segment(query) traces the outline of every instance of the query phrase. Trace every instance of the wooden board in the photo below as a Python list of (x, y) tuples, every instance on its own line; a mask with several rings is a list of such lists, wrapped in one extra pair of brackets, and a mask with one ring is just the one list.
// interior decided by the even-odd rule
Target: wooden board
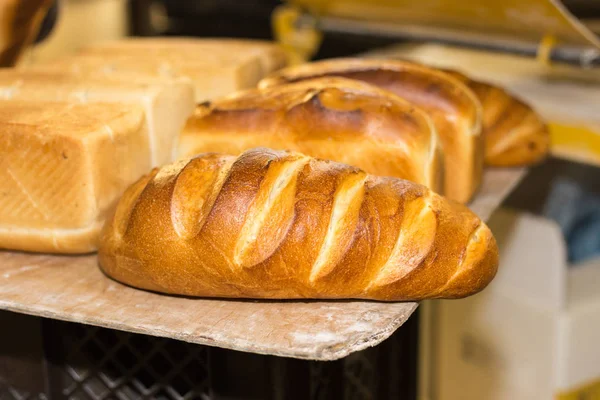
[[(110, 280), (100, 272), (95, 256), (56, 256), (6, 252), (0, 252), (0, 309), (158, 336), (167, 337), (200, 344), (256, 353), (315, 360), (334, 360), (379, 343), (388, 337), (407, 320), (417, 307), (417, 303), (388, 303), (357, 301), (298, 302), (284, 301), (242, 301), (186, 298), (167, 296), (134, 289)], [(486, 171), (483, 186), (470, 207), (486, 220), (526, 172), (521, 169), (506, 170), (498, 169)]]

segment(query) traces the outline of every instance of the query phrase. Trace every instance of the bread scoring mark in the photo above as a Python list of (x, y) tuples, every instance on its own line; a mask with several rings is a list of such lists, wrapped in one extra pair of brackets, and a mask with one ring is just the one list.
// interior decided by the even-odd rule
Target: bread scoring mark
[[(524, 147), (523, 142), (535, 137), (541, 131), (546, 131), (546, 127), (536, 114), (529, 110), (525, 110), (529, 113), (517, 121), (513, 121), (512, 126), (500, 135), (495, 135), (497, 139), (493, 142), (493, 146), (488, 146), (486, 150), (486, 156), (491, 157), (498, 156), (515, 148)], [(499, 133), (502, 131), (495, 125), (500, 125), (501, 120), (498, 120), (493, 127), (488, 128), (488, 132), (492, 133), (493, 129), (497, 129), (494, 133)]]
[(113, 226), (115, 237), (121, 239), (125, 233), (129, 225), (130, 219), (134, 209), (142, 193), (150, 182), (156, 175), (158, 173), (158, 169), (154, 169), (151, 173), (141, 178), (127, 189), (119, 201), (113, 218), (114, 224)]
[(106, 124), (104, 125), (104, 129), (107, 133), (109, 137), (111, 142), (114, 143), (114, 138), (115, 136), (113, 128), (110, 125)]
[(279, 246), (285, 237), (293, 219), (297, 178), (299, 173), (310, 160), (309, 156), (301, 156), (300, 158), (294, 157), (287, 160), (281, 165), (275, 160), (270, 160), (269, 168), (261, 184), (257, 195), (247, 214), (235, 247), (233, 259), (236, 266), (243, 267), (251, 267), (267, 259)]
[(312, 266), (309, 280), (312, 284), (317, 280), (326, 276), (332, 271), (343, 256), (353, 239), (353, 234), (357, 226), (359, 215), (365, 192), (365, 183), (367, 179), (366, 173), (359, 171), (345, 178), (343, 182), (338, 186), (334, 196), (334, 201), (326, 234), (316, 259)]
[(175, 176), (181, 172), (191, 161), (188, 159), (181, 159), (174, 163), (163, 166), (158, 169), (156, 175), (155, 173), (154, 179), (157, 185), (162, 185)]
[(506, 131), (494, 141), (492, 146), (488, 146), (486, 150), (486, 157), (492, 157), (500, 155), (508, 151), (515, 146), (515, 142), (517, 142), (522, 135), (529, 133), (521, 125), (517, 125), (512, 127)]
[(472, 231), (467, 241), (467, 243), (458, 263), (455, 273), (449, 278), (447, 284), (439, 290), (439, 293), (443, 293), (446, 289), (451, 288), (455, 280), (465, 273), (467, 273), (483, 259), (489, 247), (489, 241), (491, 238), (491, 233), (487, 226), (481, 222), (479, 222), (478, 226)]
[(206, 154), (188, 161), (183, 160), (185, 167), (178, 173), (171, 198), (171, 221), (176, 234), (183, 239), (190, 239), (196, 236), (202, 228), (228, 176), (236, 157), (222, 156), (211, 154)]
[(437, 228), (437, 216), (431, 204), (430, 192), (425, 196), (418, 198), (405, 205), (398, 237), (390, 256), (367, 288), (377, 288), (397, 282), (419, 267), (432, 250), (434, 245)]
[(305, 94), (299, 98), (299, 100), (294, 102), (290, 102), (287, 106), (287, 111), (288, 111), (299, 105), (307, 103), (314, 103), (318, 109), (323, 107), (321, 103), (319, 98), (318, 98), (321, 91), (313, 88), (308, 90), (307, 89)]

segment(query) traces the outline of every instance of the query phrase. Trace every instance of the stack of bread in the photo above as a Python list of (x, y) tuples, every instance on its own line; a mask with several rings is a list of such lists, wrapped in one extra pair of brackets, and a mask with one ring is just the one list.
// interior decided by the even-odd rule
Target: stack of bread
[(284, 65), (284, 54), (276, 45), (264, 42), (227, 40), (182, 40), (170, 42), (155, 40), (123, 41), (92, 46), (71, 57), (47, 65), (14, 69), (0, 69), (0, 87), (2, 138), (0, 145), (0, 176), (2, 180), (0, 219), (0, 248), (59, 253), (83, 253), (97, 250), (100, 230), (109, 212), (127, 187), (154, 168), (175, 160), (179, 134), (198, 99), (223, 96), (233, 91), (255, 86), (262, 77)]
[(499, 88), (471, 80), (455, 71), (442, 71), (409, 62), (353, 59), (337, 59), (284, 68), (285, 54), (274, 44), (257, 41), (203, 39), (130, 39), (90, 46), (71, 57), (40, 67), (0, 70), (0, 123), (4, 130), (0, 144), (0, 248), (49, 253), (82, 253), (99, 251), (100, 267), (112, 278), (138, 288), (179, 295), (287, 299), (316, 298), (356, 298), (393, 301), (464, 297), (480, 291), (495, 277), (499, 250), (488, 227), (464, 205), (478, 192), (484, 166), (526, 165), (542, 160), (548, 149), (548, 132), (533, 109)]

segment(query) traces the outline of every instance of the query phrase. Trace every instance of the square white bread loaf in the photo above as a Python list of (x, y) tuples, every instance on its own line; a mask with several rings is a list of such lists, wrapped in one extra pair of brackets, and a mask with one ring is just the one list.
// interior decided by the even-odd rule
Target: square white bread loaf
[(168, 59), (150, 58), (146, 59), (124, 56), (104, 56), (83, 55), (65, 58), (45, 66), (43, 70), (58, 72), (63, 71), (80, 77), (84, 79), (109, 79), (125, 81), (150, 82), (156, 79), (188, 79), (194, 88), (195, 102), (202, 102), (223, 96), (239, 89), (255, 86), (262, 77), (260, 63), (256, 58), (224, 65), (201, 62), (193, 63), (172, 61)]
[(272, 41), (222, 38), (205, 38), (201, 39), (185, 37), (171, 38), (154, 38), (129, 38), (92, 44), (81, 50), (79, 54), (98, 55), (120, 55), (150, 57), (180, 57), (185, 60), (190, 61), (206, 60), (212, 63), (223, 63), (241, 60), (258, 56), (262, 69), (262, 74), (267, 75), (287, 65), (287, 57), (281, 46)]
[(0, 69), (0, 100), (36, 101), (53, 101), (83, 103), (111, 102), (140, 104), (144, 109), (148, 126), (151, 166), (160, 166), (173, 161), (179, 134), (187, 119), (193, 111), (195, 105), (193, 87), (187, 80), (155, 80), (150, 83), (117, 81), (106, 79), (87, 79), (59, 72), (48, 72), (33, 70)]
[(2, 132), (0, 143), (0, 248), (39, 252), (80, 253), (96, 251), (99, 232), (108, 212), (127, 187), (151, 168), (147, 127), (142, 106), (131, 104), (74, 104), (51, 102), (31, 102), (5, 101), (0, 108), (0, 128)]
[(60, 71), (78, 75), (84, 78), (110, 78), (128, 81), (141, 79), (145, 81), (158, 78), (188, 78), (194, 86), (196, 102), (202, 102), (224, 96), (238, 90), (253, 87), (264, 77), (273, 71), (285, 65), (285, 55), (279, 47), (268, 42), (253, 41), (185, 39), (130, 39), (88, 47), (72, 57), (65, 58), (43, 66), (46, 71)]

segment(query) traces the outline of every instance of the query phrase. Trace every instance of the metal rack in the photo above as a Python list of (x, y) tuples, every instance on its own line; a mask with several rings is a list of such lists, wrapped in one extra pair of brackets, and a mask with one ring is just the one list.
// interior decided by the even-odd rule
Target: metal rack
[(10, 368), (14, 373), (0, 376), (0, 400), (67, 399), (85, 400), (136, 399), (186, 400), (193, 399), (299, 399), (322, 400), (328, 399), (361, 400), (385, 398), (416, 399), (416, 347), (418, 318), (415, 314), (404, 327), (380, 345), (332, 362), (317, 362), (243, 353), (187, 343), (171, 339), (161, 338), (66, 322), (2, 312), (0, 318), (4, 330), (0, 337), (4, 343), (11, 343), (13, 360), (17, 358), (28, 361), (19, 366), (6, 359), (0, 359), (0, 371)]

